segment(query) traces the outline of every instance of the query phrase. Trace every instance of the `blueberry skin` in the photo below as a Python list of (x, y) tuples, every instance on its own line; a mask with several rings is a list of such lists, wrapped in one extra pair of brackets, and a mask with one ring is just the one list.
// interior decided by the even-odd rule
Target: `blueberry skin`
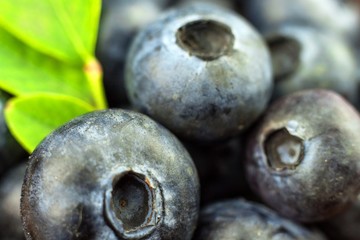
[(358, 240), (360, 235), (360, 231), (359, 227), (360, 221), (360, 195), (357, 200), (348, 210), (341, 214), (337, 216), (319, 224), (321, 230), (322, 230), (329, 240), (335, 240), (339, 239), (344, 240)]
[(4, 110), (6, 103), (11, 97), (7, 92), (0, 91), (0, 161), (0, 178), (5, 174), (7, 170), (19, 163), (28, 155), (23, 148), (19, 144), (11, 134), (6, 123), (4, 114)]
[(20, 204), (21, 190), (23, 182), (25, 172), (26, 168), (26, 164), (24, 162), (10, 169), (1, 179), (0, 184), (0, 227), (1, 231), (0, 235), (0, 239), (5, 240), (21, 240), (25, 239), (20, 213)]
[(188, 139), (200, 141), (213, 141), (234, 136), (247, 127), (258, 117), (265, 108), (272, 92), (271, 63), (268, 49), (259, 34), (242, 18), (233, 12), (212, 4), (198, 3), (175, 8), (164, 13), (161, 18), (144, 28), (136, 37), (130, 49), (126, 64), (126, 89), (131, 102), (136, 108), (145, 113), (164, 125), (177, 135)]
[(198, 229), (196, 231), (194, 240), (216, 240), (221, 239), (225, 240), (244, 239), (271, 240), (293, 240), (297, 239), (310, 240), (321, 240), (326, 239), (318, 232), (309, 230), (291, 221), (280, 216), (271, 210), (260, 204), (242, 199), (232, 199), (214, 203), (202, 209), (200, 216)]
[(235, 2), (232, 0), (180, 0), (180, 3), (178, 4), (191, 4), (195, 2), (201, 2), (214, 4), (220, 6), (218, 7), (223, 7), (231, 9), (235, 9)]
[(92, 112), (75, 119), (56, 130), (43, 141), (31, 155), (23, 186), (21, 204), (21, 213), (27, 239), (191, 239), (195, 228), (199, 209), (199, 184), (196, 169), (189, 155), (178, 140), (168, 131), (144, 115), (134, 112), (118, 109)]
[(289, 94), (293, 92), (305, 89), (318, 88), (330, 89), (339, 93), (352, 103), (356, 104), (359, 100), (358, 88), (359, 84), (357, 77), (357, 66), (356, 59), (349, 44), (342, 38), (335, 34), (328, 32), (320, 31), (316, 29), (299, 25), (289, 25), (278, 28), (267, 35), (267, 42), (271, 51), (272, 56), (275, 82), (274, 93), (275, 98)]
[(311, 222), (324, 220), (344, 211), (348, 205), (356, 199), (360, 189), (360, 184), (358, 180), (360, 173), (360, 151), (359, 147), (360, 118), (355, 109), (345, 100), (334, 92), (325, 90), (307, 90), (292, 94), (280, 99), (269, 107), (263, 119), (259, 122), (248, 141), (246, 166), (247, 172), (247, 177), (252, 189), (270, 206), (286, 217), (303, 222)]
[(265, 33), (284, 25), (290, 24), (302, 24), (334, 33), (351, 40), (359, 36), (359, 24), (360, 18), (356, 8), (348, 1), (347, 2), (336, 0), (295, 0), (291, 1), (285, 0), (253, 0), (246, 2), (243, 7), (242, 13), (260, 32)]
[(96, 48), (96, 55), (102, 65), (103, 71), (104, 86), (108, 102), (110, 107), (116, 107), (123, 106), (129, 103), (126, 95), (124, 83), (124, 74), (125, 60), (129, 46), (135, 35), (140, 29), (156, 19), (169, 1), (127, 0), (104, 0), (102, 9), (101, 18), (99, 24), (98, 40)]

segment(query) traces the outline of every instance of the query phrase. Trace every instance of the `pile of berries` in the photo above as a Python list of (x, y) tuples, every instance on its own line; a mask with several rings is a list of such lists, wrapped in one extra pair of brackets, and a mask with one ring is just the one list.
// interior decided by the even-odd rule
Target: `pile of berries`
[[(360, 197), (360, 154), (359, 75), (358, 50), (360, 42), (360, 14), (355, 1), (327, 0), (248, 0), (228, 1), (104, 0), (96, 53), (104, 69), (104, 84), (110, 109), (88, 113), (72, 120), (54, 131), (43, 140), (31, 155), (27, 163), (11, 169), (15, 159), (24, 159), (26, 155), (8, 133), (3, 118), (0, 127), (4, 141), (0, 141), (2, 157), (0, 195), (0, 226), (3, 231), (1, 239), (105, 239), (224, 240), (251, 239), (332, 239), (353, 240), (360, 239)], [(2, 95), (3, 102), (9, 97)]]

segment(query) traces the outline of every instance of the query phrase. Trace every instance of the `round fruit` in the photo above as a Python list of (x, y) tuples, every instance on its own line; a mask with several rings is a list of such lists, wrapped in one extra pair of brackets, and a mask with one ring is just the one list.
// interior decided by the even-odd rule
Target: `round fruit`
[(277, 97), (289, 94), (293, 92), (305, 89), (320, 88), (328, 89), (338, 92), (348, 100), (354, 104), (359, 101), (357, 71), (357, 67), (356, 60), (349, 45), (343, 38), (331, 33), (317, 30), (313, 28), (296, 25), (287, 25), (273, 31), (267, 35), (267, 42), (271, 51), (274, 73), (275, 84), (274, 95)]
[(309, 222), (323, 220), (345, 210), (347, 206), (355, 200), (360, 190), (360, 147), (360, 119), (358, 114), (352, 106), (336, 93), (325, 90), (308, 90), (295, 93), (280, 99), (270, 107), (249, 139), (247, 151), (247, 173), (248, 181), (255, 192), (259, 194), (265, 202), (284, 216), (300, 221)]
[(271, 69), (271, 62), (268, 49), (259, 34), (242, 18), (235, 13), (210, 4), (200, 3), (187, 5), (170, 10), (159, 19), (146, 27), (138, 34), (133, 43), (127, 59), (126, 72), (126, 87), (131, 102), (136, 108), (152, 117), (180, 136), (201, 141), (212, 141), (227, 138), (235, 135), (250, 125), (264, 110), (271, 95), (272, 88)]
[(289, 24), (300, 24), (331, 32), (351, 39), (357, 37), (359, 33), (359, 24), (360, 16), (357, 9), (351, 1), (335, 0), (294, 0), (290, 1), (286, 0), (253, 0), (251, 1), (247, 1), (243, 8), (243, 14), (263, 33), (270, 31), (278, 27)]
[(294, 223), (287, 219), (281, 217), (271, 210), (259, 204), (246, 201), (242, 199), (234, 199), (220, 202), (214, 203), (204, 208), (201, 213), (199, 221), (199, 226), (195, 235), (195, 240), (197, 240), (242, 239), (273, 240), (309, 239), (310, 240), (321, 240), (325, 239), (320, 233), (308, 230), (301, 226)]
[(75, 119), (56, 130), (43, 141), (32, 154), (23, 185), (21, 205), (21, 213), (27, 239), (170, 239), (191, 239), (197, 221), (199, 202), (199, 184), (196, 169), (189, 155), (180, 143), (170, 132), (142, 114), (123, 110), (106, 110), (89, 113)]

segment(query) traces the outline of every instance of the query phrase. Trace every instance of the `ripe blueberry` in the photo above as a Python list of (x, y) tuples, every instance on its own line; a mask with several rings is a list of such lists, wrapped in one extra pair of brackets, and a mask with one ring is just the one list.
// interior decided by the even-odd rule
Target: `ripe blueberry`
[(167, 130), (142, 114), (123, 110), (104, 110), (90, 113), (77, 118), (56, 130), (43, 141), (31, 155), (23, 186), (21, 204), (21, 213), (27, 239), (183, 239), (191, 239), (197, 221), (199, 201), (199, 185), (196, 169), (189, 155), (178, 140)]
[(317, 30), (313, 28), (296, 25), (287, 25), (287, 26), (277, 29), (268, 34), (267, 38), (267, 42), (271, 51), (275, 81), (274, 93), (275, 97), (283, 96), (302, 89), (321, 88), (329, 89), (339, 93), (354, 104), (358, 102), (358, 90), (357, 69), (356, 60), (349, 45), (343, 38), (331, 33)]
[(214, 203), (206, 207), (201, 211), (198, 228), (195, 235), (195, 240), (241, 239), (275, 240), (305, 239), (312, 240), (321, 240), (325, 239), (318, 231), (311, 231), (286, 219), (281, 217), (271, 210), (257, 203), (250, 202), (242, 199), (234, 199), (220, 202)]
[(136, 108), (152, 117), (180, 136), (201, 141), (211, 141), (234, 136), (247, 127), (262, 113), (266, 106), (272, 92), (271, 65), (269, 52), (260, 35), (242, 18), (235, 13), (210, 4), (198, 3), (175, 8), (163, 14), (161, 18), (144, 28), (137, 36), (132, 45), (127, 59), (126, 70), (126, 87), (131, 102)]
[(360, 190), (360, 184), (358, 180), (360, 176), (360, 137), (360, 118), (355, 109), (346, 101), (336, 93), (325, 90), (306, 90), (289, 95), (277, 101), (268, 109), (264, 117), (259, 123), (249, 139), (247, 150), (247, 173), (248, 181), (254, 190), (265, 202), (284, 216), (300, 221), (309, 222), (324, 220), (345, 210), (347, 206), (355, 200)]
[(291, 1), (285, 0), (254, 0), (250, 1), (247, 1), (243, 8), (243, 13), (246, 18), (256, 26), (261, 32), (265, 33), (284, 25), (291, 24), (300, 24), (310, 26), (337, 34), (350, 39), (358, 37), (359, 29), (359, 22), (360, 18), (356, 8), (349, 1), (329, 0), (295, 0)]

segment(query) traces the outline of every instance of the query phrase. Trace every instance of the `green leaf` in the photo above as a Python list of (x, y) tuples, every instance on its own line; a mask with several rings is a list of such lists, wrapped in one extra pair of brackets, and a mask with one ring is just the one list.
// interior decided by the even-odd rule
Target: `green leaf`
[(40, 142), (50, 133), (57, 128), (75, 117), (94, 110), (92, 106), (76, 98), (61, 95), (40, 93), (40, 94), (27, 95), (13, 98), (8, 101), (5, 108), (5, 118), (11, 133), (24, 148), (31, 153)]
[(36, 49), (48, 55), (64, 61), (83, 65), (93, 58), (96, 41), (101, 4), (101, 0), (11, 0), (2, 0), (0, 3), (0, 25), (22, 41)]
[(41, 92), (49, 92), (67, 95), (79, 98), (89, 103), (94, 101), (91, 88), (84, 70), (78, 67), (67, 64), (42, 54), (27, 46), (0, 28), (0, 37), (1, 41), (0, 48), (0, 88), (14, 95), (20, 95)]

